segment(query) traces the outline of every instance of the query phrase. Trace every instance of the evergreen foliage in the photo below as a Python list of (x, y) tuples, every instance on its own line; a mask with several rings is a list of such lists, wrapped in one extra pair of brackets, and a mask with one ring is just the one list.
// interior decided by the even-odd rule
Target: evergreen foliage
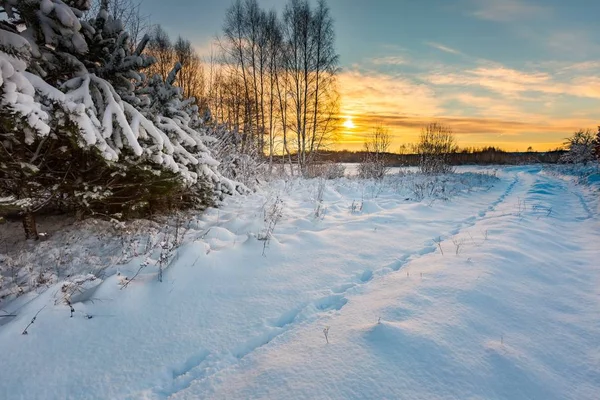
[(143, 53), (149, 38), (142, 39), (136, 48), (132, 48), (123, 24), (108, 13), (108, 0), (103, 0), (96, 17), (86, 21), (82, 16), (91, 7), (88, 0), (0, 0), (0, 11), (5, 17), (0, 23), (0, 197), (10, 197), (12, 209), (32, 218), (34, 213), (43, 210), (75, 211), (79, 216), (98, 214), (114, 217), (136, 217), (168, 209), (209, 206), (224, 195), (245, 192), (244, 186), (223, 177), (218, 170), (218, 163), (205, 145), (206, 136), (194, 99), (186, 99), (174, 84), (181, 67), (178, 63), (165, 80), (160, 76), (147, 77), (143, 72), (156, 61)]

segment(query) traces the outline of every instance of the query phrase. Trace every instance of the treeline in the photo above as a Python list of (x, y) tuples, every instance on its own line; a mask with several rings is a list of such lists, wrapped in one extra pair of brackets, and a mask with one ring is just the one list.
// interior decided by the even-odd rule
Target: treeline
[(319, 0), (314, 7), (308, 0), (289, 0), (281, 14), (260, 7), (257, 0), (236, 0), (226, 12), (222, 34), (217, 40), (216, 50), (208, 60), (202, 60), (187, 40), (180, 37), (173, 41), (161, 26), (150, 27), (130, 0), (112, 0), (116, 12), (127, 15), (132, 37), (140, 37), (140, 30), (150, 33), (150, 42), (145, 52), (157, 61), (147, 69), (151, 75), (156, 74), (167, 80), (173, 62), (180, 62), (182, 68), (174, 84), (182, 88), (185, 97), (194, 97), (202, 118), (230, 135), (226, 139), (240, 153), (233, 162), (240, 164), (242, 159), (264, 159), (272, 167), (278, 154), (286, 154), (286, 162), (302, 173), (321, 151), (334, 141), (338, 127), (339, 97), (336, 85), (339, 57), (335, 49), (334, 23), (325, 0)]
[[(209, 91), (209, 104), (214, 119), (228, 128), (241, 133), (243, 151), (252, 154), (266, 154), (271, 166), (277, 154), (285, 154), (289, 163), (295, 162), (301, 173), (313, 160), (315, 155), (332, 141), (337, 126), (338, 104), (338, 93), (336, 89), (336, 77), (338, 70), (338, 56), (335, 50), (334, 23), (325, 0), (319, 0), (314, 9), (308, 0), (288, 0), (282, 15), (261, 9), (256, 0), (236, 0), (227, 12), (220, 44), (219, 64), (211, 73), (211, 83)], [(293, 160), (292, 154), (298, 154)]]
[[(567, 152), (563, 150), (555, 150), (547, 152), (507, 152), (500, 150), (492, 151), (488, 150), (483, 151), (467, 152), (457, 152), (448, 154), (447, 160), (450, 165), (518, 165), (536, 163), (557, 163), (561, 161), (561, 157)], [(371, 154), (363, 151), (344, 151), (330, 151), (324, 152), (319, 155), (319, 160), (325, 162), (348, 163), (361, 163)], [(407, 154), (385, 153), (383, 155), (386, 165), (395, 167), (410, 166), (419, 166), (421, 161), (421, 156), (417, 154)]]

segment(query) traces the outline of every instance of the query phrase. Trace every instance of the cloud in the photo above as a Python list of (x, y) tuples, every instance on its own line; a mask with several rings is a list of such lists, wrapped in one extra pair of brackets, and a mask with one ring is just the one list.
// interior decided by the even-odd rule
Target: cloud
[(514, 36), (520, 40), (524, 39), (555, 55), (566, 59), (573, 58), (586, 59), (592, 54), (596, 55), (600, 54), (600, 46), (596, 40), (595, 31), (589, 28), (581, 28), (582, 24), (578, 27), (565, 23), (565, 19), (550, 6), (542, 5), (546, 2), (539, 0), (535, 3), (531, 0), (463, 0), (468, 2), (470, 10), (467, 15), (483, 20), (510, 24), (510, 31), (506, 34)]
[(547, 61), (529, 62), (525, 64), (529, 69), (546, 70), (553, 71), (556, 76), (575, 73), (594, 72), (600, 69), (600, 60), (589, 60), (578, 62), (562, 61)]
[(484, 96), (463, 91), (449, 95), (449, 100), (453, 100), (465, 106), (470, 109), (470, 113), (473, 117), (484, 116), (493, 116), (498, 119), (511, 120), (526, 120), (531, 119), (532, 115), (524, 110), (512, 101), (508, 101), (503, 98)]
[[(600, 78), (592, 75), (588, 76), (584, 75), (560, 76), (558, 72), (552, 73), (540, 71), (521, 71), (501, 66), (482, 66), (477, 68), (461, 71), (431, 73), (422, 78), (433, 85), (460, 86), (470, 86), (482, 88), (517, 99), (522, 99), (526, 93), (531, 92), (558, 95), (566, 95), (584, 98), (600, 99)], [(589, 68), (589, 65), (581, 64), (572, 64), (571, 69)], [(568, 69), (563, 69), (562, 72), (568, 72)]]
[(415, 82), (405, 76), (392, 74), (386, 74), (374, 71), (363, 71), (355, 69), (341, 73), (339, 77), (339, 87), (343, 101), (342, 106), (342, 112), (346, 115), (399, 112), (410, 115), (436, 115), (442, 111), (440, 107), (441, 100), (437, 99), (434, 90), (429, 86)]
[(471, 0), (476, 9), (471, 15), (480, 19), (498, 22), (512, 22), (517, 20), (539, 18), (546, 18), (551, 15), (552, 11), (549, 7), (542, 6), (525, 2), (520, 0)]
[[(344, 116), (351, 116), (357, 128), (343, 132), (343, 144), (357, 149), (371, 127), (382, 124), (390, 128), (395, 144), (414, 142), (423, 126), (434, 120), (452, 126), (462, 146), (504, 143), (512, 150), (518, 147), (524, 149), (531, 145), (542, 150), (559, 146), (567, 134), (581, 127), (596, 126), (592, 113), (586, 113), (585, 108), (575, 111), (562, 110), (561, 114), (555, 114), (565, 104), (557, 94), (562, 88), (552, 89), (556, 83), (552, 74), (545, 72), (529, 72), (512, 69), (499, 65), (485, 65), (462, 72), (435, 74), (421, 81), (418, 76), (390, 74), (361, 69), (346, 71), (340, 75), (341, 111)], [(592, 79), (579, 77), (572, 80), (573, 87), (568, 90), (583, 96), (600, 96), (600, 78)], [(525, 93), (535, 87), (544, 93), (529, 97)], [(480, 91), (482, 86), (493, 93), (489, 95), (473, 92)], [(510, 96), (500, 96), (494, 93), (508, 93)], [(470, 86), (479, 86), (470, 90)]]
[(378, 57), (371, 60), (371, 62), (375, 65), (403, 65), (408, 64), (408, 60), (404, 57), (398, 56), (387, 56), (383, 57)]
[(433, 42), (426, 42), (427, 45), (434, 48), (447, 53), (458, 55), (463, 55), (463, 53), (459, 51), (441, 44)]

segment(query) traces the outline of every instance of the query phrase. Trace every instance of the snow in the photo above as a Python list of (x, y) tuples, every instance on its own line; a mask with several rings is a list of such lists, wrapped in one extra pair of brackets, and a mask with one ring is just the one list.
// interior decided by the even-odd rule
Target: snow
[[(10, 126), (17, 144), (33, 145), (44, 138), (65, 134), (63, 126), (67, 122), (75, 128), (74, 144), (87, 150), (96, 151), (111, 165), (121, 163), (141, 165), (148, 161), (158, 165), (147, 166), (156, 176), (164, 171), (176, 172), (183, 186), (203, 185), (202, 178), (215, 184), (214, 196), (217, 200), (227, 194), (245, 193), (247, 189), (239, 183), (223, 178), (218, 170), (219, 162), (212, 157), (202, 140), (205, 132), (199, 132), (198, 111), (193, 99), (184, 99), (180, 88), (171, 86), (181, 66), (177, 65), (165, 83), (159, 76), (144, 80), (141, 71), (152, 64), (155, 59), (141, 54), (143, 47), (138, 47), (138, 53), (132, 53), (123, 24), (106, 13), (104, 1), (97, 18), (82, 24), (83, 11), (90, 9), (90, 1), (71, 3), (58, 0), (38, 0), (28, 3), (8, 0), (4, 6), (8, 24), (0, 36), (0, 108), (6, 111), (5, 119), (16, 126)], [(63, 70), (64, 76), (57, 80), (48, 71)], [(15, 18), (18, 13), (23, 19)]]
[[(47, 125), (48, 115), (42, 109), (40, 104), (34, 98), (35, 90), (31, 83), (25, 77), (25, 73), (26, 63), (0, 51), (0, 106), (7, 111), (15, 114), (20, 117), (27, 119), (29, 127), (35, 130), (40, 137), (46, 137), (49, 133), (51, 128)], [(34, 135), (25, 129), (25, 141), (29, 144), (34, 142)]]
[[(202, 217), (187, 217), (185, 236), (172, 255), (172, 263), (164, 271), (163, 283), (157, 281), (160, 247), (107, 271), (103, 277), (92, 279), (82, 269), (68, 283), (55, 282), (45, 291), (32, 292), (0, 305), (0, 308), (16, 317), (0, 317), (0, 397), (4, 399), (232, 399), (234, 398), (383, 399), (595, 399), (600, 390), (600, 352), (597, 347), (599, 196), (594, 190), (574, 183), (564, 175), (550, 173), (538, 167), (460, 168), (461, 174), (438, 177), (435, 190), (426, 191), (420, 200), (418, 187), (432, 187), (430, 179), (415, 174), (387, 176), (383, 183), (344, 178), (331, 181), (288, 179), (267, 183), (252, 195), (229, 198), (220, 209), (210, 209)], [(85, 248), (100, 252), (108, 239), (81, 225), (86, 241), (73, 232), (69, 249), (78, 254)], [(264, 216), (281, 214), (268, 243), (257, 239), (272, 221)], [(77, 280), (84, 288), (70, 297), (75, 312), (71, 319), (64, 293), (77, 286)], [(137, 241), (144, 242), (143, 230), (157, 242), (166, 242), (153, 225), (153, 229), (142, 228)], [(42, 245), (58, 247), (65, 239), (59, 232)], [(27, 335), (20, 334), (40, 310)], [(328, 327), (328, 345), (322, 331)]]

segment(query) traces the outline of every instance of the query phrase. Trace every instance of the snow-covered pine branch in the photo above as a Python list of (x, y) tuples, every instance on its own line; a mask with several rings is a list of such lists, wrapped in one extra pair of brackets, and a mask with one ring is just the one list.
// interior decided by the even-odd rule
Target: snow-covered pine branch
[(0, 26), (0, 124), (0, 139), (3, 162), (0, 166), (0, 193), (15, 198), (15, 204), (29, 213), (48, 205), (93, 211), (96, 206), (122, 215), (122, 210), (153, 209), (153, 202), (176, 204), (183, 202), (211, 204), (211, 198), (247, 191), (243, 185), (223, 177), (218, 169), (219, 164), (204, 143), (207, 136), (200, 119), (194, 99), (185, 99), (180, 89), (174, 86), (181, 65), (176, 66), (164, 82), (159, 76), (148, 79), (142, 71), (156, 61), (143, 53), (147, 39), (142, 40), (134, 50), (121, 23), (107, 13), (108, 2), (104, 0), (96, 18), (85, 22), (81, 17), (89, 7), (89, 1), (33, 0), (22, 2), (9, 0), (2, 3), (6, 19)]

